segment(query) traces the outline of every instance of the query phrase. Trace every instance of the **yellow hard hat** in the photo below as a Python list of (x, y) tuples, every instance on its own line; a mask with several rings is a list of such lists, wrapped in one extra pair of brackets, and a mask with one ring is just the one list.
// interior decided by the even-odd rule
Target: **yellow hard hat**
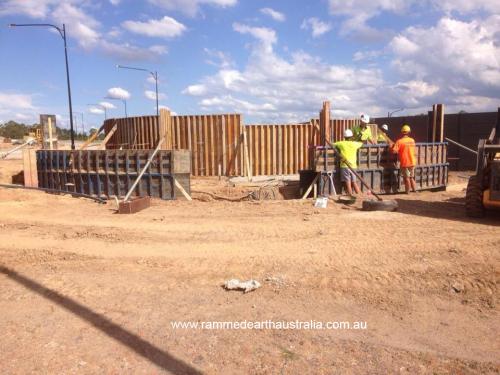
[(411, 131), (411, 129), (409, 125), (403, 125), (402, 129), (401, 127), (401, 132), (404, 133), (410, 133)]

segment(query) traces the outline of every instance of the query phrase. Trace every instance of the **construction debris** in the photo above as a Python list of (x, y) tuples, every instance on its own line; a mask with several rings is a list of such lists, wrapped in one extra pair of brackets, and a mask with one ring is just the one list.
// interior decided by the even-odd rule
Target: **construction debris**
[(119, 202), (118, 207), (118, 214), (130, 214), (135, 213), (150, 207), (151, 205), (151, 199), (148, 195), (144, 197), (135, 197), (130, 199), (126, 201)]
[(227, 280), (224, 284), (224, 288), (227, 290), (243, 290), (244, 294), (249, 292), (257, 289), (261, 287), (261, 284), (257, 281), (255, 280), (241, 281), (237, 279), (230, 279), (232, 280)]

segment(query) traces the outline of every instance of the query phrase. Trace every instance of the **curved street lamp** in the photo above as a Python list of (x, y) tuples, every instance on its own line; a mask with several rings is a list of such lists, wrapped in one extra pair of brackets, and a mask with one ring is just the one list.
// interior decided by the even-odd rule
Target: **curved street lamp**
[(395, 110), (391, 112), (388, 112), (388, 116), (389, 118), (392, 117), (393, 114), (404, 110), (406, 108), (402, 108)]
[(150, 73), (155, 80), (156, 98), (156, 108), (157, 116), (159, 116), (159, 112), (158, 95), (158, 75), (157, 71), (154, 72), (147, 69), (134, 67), (124, 66), (120, 65), (116, 65), (117, 68), (121, 69), (125, 69), (143, 71)]
[(63, 24), (62, 29), (56, 25), (50, 24), (9, 24), (9, 27), (50, 27), (54, 28), (58, 31), (64, 42), (65, 61), (66, 69), (67, 90), (68, 92), (70, 126), (71, 142), (71, 149), (75, 150), (74, 130), (73, 125), (73, 117), (72, 104), (70, 83), (69, 72), (68, 58), (67, 51), (67, 42), (66, 35), (65, 24)]

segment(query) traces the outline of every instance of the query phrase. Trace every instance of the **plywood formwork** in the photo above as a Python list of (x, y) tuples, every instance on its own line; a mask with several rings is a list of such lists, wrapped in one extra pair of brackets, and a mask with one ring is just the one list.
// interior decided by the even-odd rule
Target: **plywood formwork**
[(38, 187), (37, 163), (36, 158), (36, 150), (32, 148), (22, 149), (23, 155), (23, 168), (24, 182), (24, 186), (29, 187)]
[(250, 165), (253, 176), (264, 175), (279, 175), (296, 174), (301, 169), (308, 168), (310, 155), (308, 151), (310, 145), (318, 144), (320, 140), (319, 130), (310, 123), (301, 124), (286, 124), (282, 125), (278, 124), (268, 125), (249, 125), (245, 126), (246, 134), (248, 141)]
[(106, 149), (153, 149), (161, 137), (165, 137), (163, 149), (190, 150), (192, 159), (191, 164), (192, 174), (196, 176), (215, 176), (220, 175), (235, 176), (244, 174), (243, 145), (243, 123), (241, 114), (200, 115), (170, 116), (169, 111), (161, 110), (159, 118), (155, 116), (132, 117), (119, 119), (110, 119), (105, 121), (105, 133), (109, 132), (116, 123), (118, 129), (106, 145)]
[(196, 115), (172, 116), (172, 143), (173, 149), (189, 149), (192, 153), (192, 167), (193, 175), (200, 176), (215, 176), (219, 175), (236, 176), (244, 174), (244, 159), (243, 128), (242, 114), (223, 114), (221, 115)]

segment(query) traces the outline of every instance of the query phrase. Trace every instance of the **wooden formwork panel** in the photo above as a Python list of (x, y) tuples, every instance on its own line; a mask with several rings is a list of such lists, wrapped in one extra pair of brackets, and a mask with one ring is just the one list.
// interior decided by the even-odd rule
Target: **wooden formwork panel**
[[(37, 164), (39, 187), (48, 188), (64, 191), (74, 192), (108, 198), (113, 196), (124, 197), (146, 164), (154, 150), (109, 150), (57, 151), (39, 150), (37, 154)], [(161, 150), (157, 154), (132, 193), (133, 196), (149, 196), (164, 199), (174, 199), (180, 192), (175, 186), (173, 178), (177, 179), (186, 191), (190, 192), (190, 179), (189, 152), (184, 150), (176, 151)]]
[(244, 128), (247, 135), (250, 164), (253, 176), (262, 175), (279, 175), (296, 174), (299, 170), (308, 168), (311, 163), (310, 159), (313, 155), (310, 151), (311, 146), (319, 143), (319, 131), (311, 122), (298, 124), (246, 125)]
[(166, 112), (162, 110), (160, 116), (148, 116), (117, 119), (110, 119), (105, 121), (105, 131), (109, 132), (116, 123), (118, 129), (107, 143), (107, 149), (154, 149), (161, 137), (165, 137), (165, 149), (170, 147), (175, 150), (191, 150), (191, 171), (194, 176), (215, 176), (219, 175), (235, 176), (244, 174), (243, 143), (243, 122), (241, 114), (201, 115), (171, 116)]
[[(234, 176), (246, 175), (243, 131), (246, 135), (249, 161), (252, 176), (294, 174), (303, 169), (310, 168), (314, 163), (314, 146), (320, 145), (321, 139), (318, 119), (313, 119), (309, 122), (296, 124), (250, 125), (244, 126), (241, 114), (171, 116), (162, 110), (159, 117), (155, 116), (132, 117), (123, 119), (110, 119), (105, 121), (105, 131), (109, 132), (116, 123), (117, 130), (107, 143), (107, 149), (154, 149), (161, 136), (166, 136), (166, 143), (176, 150), (185, 149), (191, 151), (191, 173), (196, 176), (215, 176), (219, 175)], [(359, 125), (359, 120), (348, 120), (330, 119), (331, 138), (335, 141), (342, 139), (344, 130)]]

